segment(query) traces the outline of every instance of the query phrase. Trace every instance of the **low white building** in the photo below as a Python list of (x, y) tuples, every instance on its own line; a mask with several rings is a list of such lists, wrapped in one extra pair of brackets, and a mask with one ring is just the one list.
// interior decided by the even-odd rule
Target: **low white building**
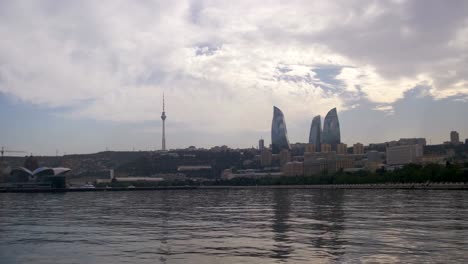
[(387, 147), (386, 152), (387, 165), (402, 165), (412, 163), (416, 163), (420, 162), (423, 155), (423, 146), (419, 144), (412, 145), (406, 145)]

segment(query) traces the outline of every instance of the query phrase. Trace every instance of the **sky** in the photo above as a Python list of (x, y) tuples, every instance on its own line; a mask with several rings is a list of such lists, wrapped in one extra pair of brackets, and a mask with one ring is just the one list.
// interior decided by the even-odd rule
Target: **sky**
[(162, 94), (166, 99), (166, 135), (168, 148), (207, 147), (226, 145), (235, 148), (257, 146), (260, 137), (270, 144), (270, 131), (274, 105), (280, 108), (285, 116), (290, 142), (307, 142), (312, 118), (317, 115), (325, 116), (328, 110), (337, 107), (341, 128), (342, 141), (346, 144), (383, 142), (404, 137), (425, 137), (429, 143), (436, 144), (447, 141), (451, 130), (459, 131), (461, 141), (468, 137), (468, 27), (468, 1), (413, 0), (257, 1), (118, 1), (0, 0), (0, 145), (13, 150), (21, 150), (38, 155), (89, 153), (106, 150), (155, 150), (161, 148), (161, 128)]

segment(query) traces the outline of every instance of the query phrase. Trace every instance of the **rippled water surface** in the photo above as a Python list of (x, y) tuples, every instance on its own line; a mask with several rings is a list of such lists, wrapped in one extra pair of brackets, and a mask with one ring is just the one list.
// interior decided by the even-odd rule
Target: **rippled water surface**
[(75, 193), (51, 194), (0, 194), (0, 263), (280, 263), (357, 263), (361, 262), (468, 263), (468, 191), (388, 190), (331, 190), (285, 189), (242, 189), (238, 190), (191, 190)]

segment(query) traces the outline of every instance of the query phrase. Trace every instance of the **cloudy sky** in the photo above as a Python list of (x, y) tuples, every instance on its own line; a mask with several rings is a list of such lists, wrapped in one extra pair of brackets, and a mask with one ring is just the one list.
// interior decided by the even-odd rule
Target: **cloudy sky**
[(433, 144), (448, 140), (450, 130), (458, 130), (462, 140), (468, 137), (468, 1), (399, 0), (287, 1), (120, 1), (0, 0), (0, 145), (39, 154), (87, 153), (104, 150), (150, 150), (160, 148), (162, 95), (166, 94), (167, 130), (167, 144), (169, 148), (193, 146), (204, 147), (226, 144), (233, 147), (251, 147), (262, 137), (269, 143), (273, 104), (284, 112), (291, 142), (306, 142), (312, 117), (319, 114), (323, 117), (330, 108), (337, 107), (341, 125), (342, 140), (347, 144), (379, 142), (406, 137), (425, 137)]

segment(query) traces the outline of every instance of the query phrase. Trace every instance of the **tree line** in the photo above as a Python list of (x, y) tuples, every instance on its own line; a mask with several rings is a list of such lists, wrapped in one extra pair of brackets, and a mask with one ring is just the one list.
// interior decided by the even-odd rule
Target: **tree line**
[[(449, 164), (444, 165), (436, 164), (423, 165), (413, 164), (405, 165), (404, 167), (390, 171), (382, 169), (375, 172), (366, 171), (350, 172), (340, 172), (329, 174), (325, 172), (319, 175), (309, 176), (293, 176), (252, 178), (248, 177), (237, 177), (229, 180), (223, 179), (219, 179), (207, 181), (202, 181), (194, 179), (154, 182), (136, 182), (132, 184), (136, 187), (159, 186), (197, 186), (201, 185), (210, 186), (244, 186), (267, 185), (306, 185), (329, 184), (368, 184), (391, 183), (428, 183), (451, 182), (468, 182), (468, 163), (464, 166)], [(130, 183), (113, 183), (112, 186), (116, 186), (122, 187)]]
[(342, 171), (331, 174), (325, 172), (321, 174), (312, 176), (275, 177), (267, 177), (255, 179), (249, 178), (244, 178), (240, 177), (229, 180), (220, 180), (213, 183), (216, 185), (302, 185), (328, 184), (367, 184), (390, 183), (427, 183), (431, 182), (435, 183), (444, 182), (468, 182), (468, 169), (458, 165), (446, 164), (448, 165), (431, 164), (423, 166), (416, 164), (409, 164), (401, 168), (390, 171), (381, 169), (374, 172), (367, 171), (347, 172)]

